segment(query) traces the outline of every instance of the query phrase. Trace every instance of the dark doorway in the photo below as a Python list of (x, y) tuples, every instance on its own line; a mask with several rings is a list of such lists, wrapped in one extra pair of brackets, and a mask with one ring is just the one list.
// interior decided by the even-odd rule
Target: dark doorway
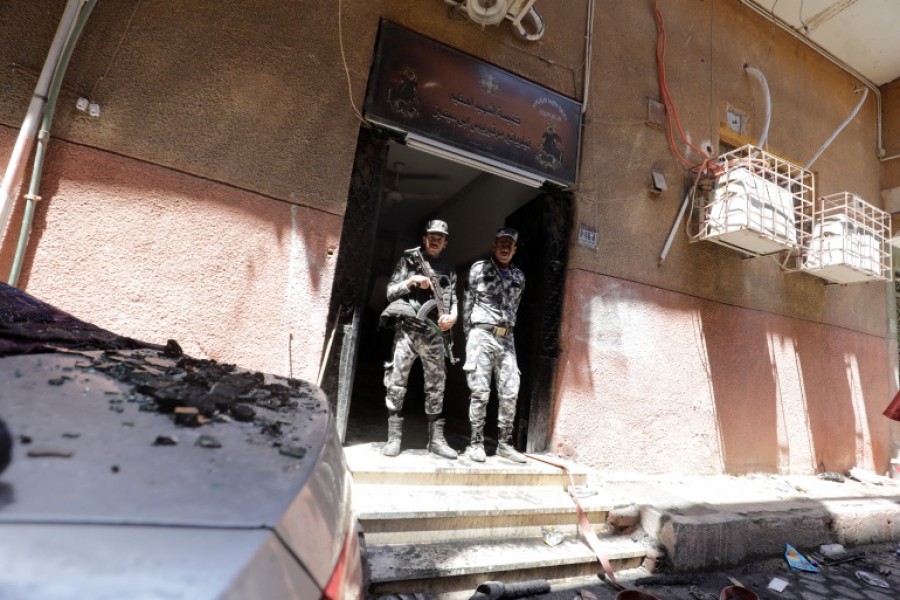
[[(345, 243), (341, 247), (334, 287), (336, 295), (340, 289), (344, 306), (355, 303), (356, 307), (331, 316), (339, 325), (325, 380), (334, 383), (325, 393), (336, 393), (347, 402), (345, 443), (380, 442), (386, 440), (387, 410), (384, 404), (384, 364), (391, 356), (393, 331), (378, 328), (378, 316), (386, 305), (385, 288), (401, 252), (419, 244), (426, 221), (437, 217), (450, 223), (449, 245), (443, 256), (457, 270), (460, 319), (454, 330), (454, 353), (461, 362), (449, 367), (443, 412), (448, 421), (445, 433), (452, 447), (462, 451), (468, 440), (468, 390), (462, 369), (465, 341), (462, 330), (462, 302), (469, 267), (476, 261), (489, 256), (495, 230), (507, 224), (521, 230), (524, 243), (515, 260), (525, 272), (528, 280), (516, 330), (520, 367), (523, 373), (518, 412), (516, 439), (520, 448), (532, 449), (531, 435), (540, 447), (546, 438), (552, 377), (543, 370), (556, 355), (544, 342), (558, 333), (566, 250), (571, 217), (571, 201), (565, 194), (549, 193), (387, 141), (384, 148), (373, 138), (374, 150), (357, 154), (357, 161), (380, 160), (379, 174), (352, 180), (373, 187), (369, 193), (350, 192), (343, 235), (359, 230), (359, 219), (368, 220), (368, 230), (355, 233), (364, 242), (361, 254), (357, 248), (351, 269), (341, 268)], [(418, 360), (411, 373), (404, 408), (404, 448), (426, 447), (422, 370)], [(487, 436), (494, 439), (497, 405), (494, 394), (489, 405)], [(543, 313), (558, 314), (544, 324)], [(365, 207), (353, 207), (353, 202), (365, 202)], [(364, 131), (360, 138), (372, 138), (372, 134)], [(535, 408), (547, 414), (534, 416)]]
[(563, 306), (565, 277), (568, 254), (568, 241), (572, 226), (572, 210), (573, 198), (571, 192), (550, 192), (542, 194), (519, 209), (507, 218), (506, 223), (520, 232), (521, 244), (514, 259), (527, 275), (525, 291), (519, 310), (516, 332), (517, 357), (522, 377), (517, 408), (517, 416), (514, 437), (517, 447), (533, 452), (545, 451), (549, 432), (553, 387), (559, 351), (559, 332)]

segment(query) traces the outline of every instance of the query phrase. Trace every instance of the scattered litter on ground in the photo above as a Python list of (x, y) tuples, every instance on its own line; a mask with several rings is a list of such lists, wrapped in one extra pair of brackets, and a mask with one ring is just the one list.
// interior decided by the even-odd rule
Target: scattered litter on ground
[(506, 584), (501, 582), (491, 581), (478, 585), (475, 592), (469, 600), (489, 600), (512, 599), (523, 598), (540, 594), (548, 593), (550, 590), (550, 585), (548, 581), (544, 579), (537, 579), (518, 583)]
[(855, 468), (851, 468), (848, 472), (851, 478), (864, 483), (868, 483), (876, 485), (883, 485), (889, 483), (893, 483), (893, 480), (887, 477), (879, 475), (873, 472)]
[(836, 472), (830, 471), (826, 472), (820, 473), (817, 477), (824, 480), (841, 483), (845, 483), (845, 478), (843, 474)]
[(195, 445), (206, 448), (220, 448), (222, 445), (218, 439), (213, 436), (207, 434), (199, 435)]
[(30, 458), (71, 458), (74, 454), (73, 452), (65, 450), (53, 448), (35, 448), (27, 451), (26, 455)]
[(552, 526), (542, 526), (541, 531), (544, 542), (549, 546), (555, 546), (560, 544), (565, 539), (565, 533), (556, 529)]
[(578, 498), (583, 498), (593, 496), (598, 494), (598, 491), (591, 488), (587, 486), (582, 486), (577, 485), (573, 486), (569, 486), (568, 490), (571, 495)]
[(689, 591), (690, 595), (697, 600), (718, 600), (717, 596), (714, 594), (702, 591), (696, 586), (690, 586)]
[(777, 490), (784, 493), (793, 493), (797, 491), (795, 487), (787, 481), (783, 479), (776, 479), (774, 483)]
[(837, 558), (843, 556), (846, 552), (846, 551), (843, 545), (835, 543), (831, 544), (825, 544), (820, 546), (820, 553), (826, 558)]
[(809, 559), (799, 552), (796, 548), (789, 544), (786, 544), (785, 557), (789, 565), (792, 569), (815, 573), (819, 573), (819, 568), (812, 564)]
[(279, 447), (279, 454), (290, 457), (300, 459), (304, 458), (307, 451), (305, 447), (297, 445), (290, 444), (286, 444)]
[(844, 552), (833, 556), (826, 556), (816, 553), (811, 554), (811, 556), (816, 558), (822, 564), (828, 566), (832, 566), (860, 559), (865, 555), (865, 551), (859, 550), (844, 550)]
[(855, 572), (855, 576), (862, 581), (873, 586), (890, 589), (889, 583), (885, 580), (869, 572), (859, 570)]
[(768, 584), (768, 588), (780, 593), (784, 591), (788, 587), (788, 582), (775, 576)]
[(696, 575), (654, 575), (635, 579), (635, 585), (640, 586), (659, 586), (682, 585), (698, 585), (701, 579)]

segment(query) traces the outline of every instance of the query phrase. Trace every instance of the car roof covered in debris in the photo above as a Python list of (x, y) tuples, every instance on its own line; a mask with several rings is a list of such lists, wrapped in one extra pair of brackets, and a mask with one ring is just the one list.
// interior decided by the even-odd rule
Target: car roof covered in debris
[[(168, 542), (173, 535), (196, 540), (224, 560), (228, 553), (214, 541), (221, 531), (237, 532), (230, 540), (274, 530), (289, 546), (292, 538), (316, 535), (315, 528), (335, 521), (334, 515), (304, 515), (300, 522), (285, 523), (285, 513), (297, 502), (317, 465), (324, 460), (344, 460), (321, 455), (336, 445), (326, 443), (326, 436), (335, 435), (326, 399), (321, 391), (305, 382), (244, 370), (231, 365), (185, 356), (174, 339), (163, 345), (143, 343), (93, 326), (0, 282), (0, 415), (13, 439), (11, 463), (0, 475), (0, 528), (15, 526), (19, 542), (50, 543), (41, 527), (54, 526), (54, 548), (65, 542), (67, 529), (83, 525), (102, 526), (93, 535), (117, 536), (130, 527), (143, 529), (132, 541), (155, 549), (154, 532), (165, 527)], [(17, 550), (0, 542), (0, 562), (7, 564)], [(160, 550), (159, 556), (134, 559), (180, 562)], [(342, 498), (335, 498), (331, 505), (337, 514)], [(188, 531), (202, 532), (193, 538), (180, 532)], [(239, 566), (248, 557), (235, 558)]]

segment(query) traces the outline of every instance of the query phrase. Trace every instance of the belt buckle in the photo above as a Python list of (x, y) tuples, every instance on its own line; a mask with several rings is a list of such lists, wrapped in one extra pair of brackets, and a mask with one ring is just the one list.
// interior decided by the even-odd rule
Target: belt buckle
[(493, 333), (498, 336), (500, 337), (504, 337), (506, 336), (508, 331), (508, 327), (502, 326), (495, 326), (494, 329)]

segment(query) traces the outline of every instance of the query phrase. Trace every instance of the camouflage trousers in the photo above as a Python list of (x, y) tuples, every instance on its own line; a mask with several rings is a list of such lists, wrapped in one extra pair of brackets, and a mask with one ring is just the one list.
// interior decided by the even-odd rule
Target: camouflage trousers
[(397, 328), (394, 339), (392, 361), (385, 363), (384, 383), (386, 390), (386, 405), (389, 411), (401, 412), (407, 390), (407, 383), (410, 371), (416, 359), (421, 358), (424, 376), (425, 412), (429, 415), (439, 415), (442, 411), (446, 377), (446, 368), (444, 354), (444, 344), (442, 336), (433, 330), (419, 331), (402, 323)]
[(520, 382), (520, 373), (518, 367), (513, 335), (497, 337), (490, 333), (473, 327), (469, 333), (466, 348), (466, 361), (464, 367), (470, 392), (469, 420), (472, 428), (483, 428), (486, 420), (486, 412), (490, 394), (491, 376), (495, 376), (499, 401), (498, 416), (498, 427), (513, 427)]

